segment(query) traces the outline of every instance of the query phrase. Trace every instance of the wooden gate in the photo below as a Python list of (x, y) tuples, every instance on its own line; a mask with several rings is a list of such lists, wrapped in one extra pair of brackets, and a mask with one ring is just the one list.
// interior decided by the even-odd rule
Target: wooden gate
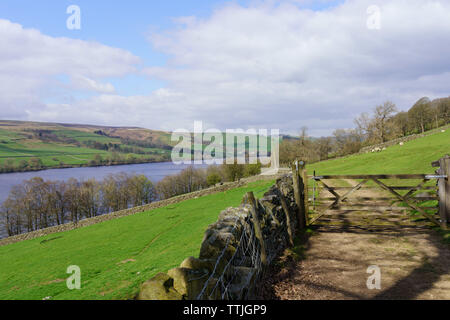
[[(413, 211), (434, 224), (446, 229), (447, 223), (450, 219), (450, 183), (449, 179), (450, 171), (450, 157), (446, 156), (431, 165), (439, 168), (434, 175), (426, 174), (369, 175), (318, 175), (308, 176), (305, 170), (303, 162), (296, 162), (293, 167), (294, 186), (299, 183), (299, 215), (304, 214), (304, 226), (315, 224), (325, 215), (333, 215), (333, 212), (364, 212), (401, 214), (407, 211)], [(357, 193), (366, 193), (361, 196)], [(299, 181), (295, 181), (297, 176)]]

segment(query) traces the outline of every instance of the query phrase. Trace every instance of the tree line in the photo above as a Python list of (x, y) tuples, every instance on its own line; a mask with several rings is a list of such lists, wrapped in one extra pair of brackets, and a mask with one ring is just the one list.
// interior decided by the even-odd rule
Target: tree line
[(290, 137), (282, 141), (280, 145), (280, 163), (285, 164), (290, 163), (297, 158), (303, 159), (311, 163), (356, 153), (360, 151), (363, 147), (383, 143), (398, 138), (405, 137), (409, 135), (421, 133), (450, 124), (450, 97), (431, 100), (425, 97), (420, 99), (406, 112), (399, 112), (396, 105), (389, 101), (377, 106), (373, 109), (371, 114), (367, 113), (363, 113), (354, 120), (355, 124), (355, 128), (349, 129), (336, 129), (331, 137), (323, 137), (316, 139), (308, 137), (307, 128), (303, 127), (298, 138), (294, 138)]
[(243, 178), (261, 174), (261, 164), (236, 164), (224, 164), (219, 166), (215, 165), (209, 166), (204, 169), (196, 169), (191, 166), (176, 175), (166, 177), (157, 184), (156, 188), (158, 195), (161, 199), (165, 199), (187, 193), (196, 191), (222, 183), (227, 182), (237, 181)]
[[(32, 158), (19, 160), (18, 162), (11, 158), (5, 159), (0, 165), (0, 173), (22, 172), (27, 171), (36, 171), (48, 168), (48, 167), (55, 168), (61, 168), (74, 167), (77, 165), (70, 165), (61, 160), (57, 157), (53, 157), (51, 160), (58, 163), (52, 166), (45, 165), (41, 158), (33, 157)], [(127, 164), (134, 164), (154, 162), (158, 159), (153, 156), (146, 156), (138, 157), (134, 154), (124, 154), (114, 151), (108, 156), (101, 156), (100, 154), (96, 154), (93, 159), (89, 161), (86, 165), (78, 165), (81, 166), (103, 166)], [(169, 159), (169, 155), (161, 155), (158, 161), (165, 161)]]
[(168, 176), (155, 185), (145, 175), (132, 175), (124, 173), (110, 175), (101, 181), (95, 179), (81, 180), (73, 178), (66, 181), (47, 181), (39, 177), (28, 180), (19, 185), (13, 187), (7, 199), (0, 208), (1, 220), (9, 236), (16, 235), (70, 222), (76, 223), (80, 220), (147, 204), (157, 200), (167, 199), (175, 196), (200, 190), (204, 188), (228, 181), (234, 181), (244, 177), (261, 173), (261, 168), (260, 164), (250, 165), (236, 165), (211, 166), (207, 168), (196, 169), (192, 166), (173, 176)]
[(155, 189), (151, 181), (143, 175), (130, 175), (123, 173), (109, 176), (102, 181), (92, 179), (81, 181), (73, 178), (66, 181), (46, 181), (39, 177), (33, 178), (13, 187), (7, 199), (0, 208), (0, 213), (8, 235), (16, 235), (70, 222), (77, 223), (80, 219), (89, 218), (135, 206), (151, 203), (155, 198)]

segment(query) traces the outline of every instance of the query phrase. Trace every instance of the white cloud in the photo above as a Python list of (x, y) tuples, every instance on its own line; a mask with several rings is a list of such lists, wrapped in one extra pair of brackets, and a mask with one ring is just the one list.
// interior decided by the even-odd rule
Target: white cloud
[(109, 83), (102, 83), (81, 75), (74, 75), (72, 78), (72, 83), (76, 89), (93, 91), (101, 93), (114, 93), (115, 89), (113, 85)]
[[(37, 30), (24, 28), (20, 25), (0, 18), (0, 114), (2, 118), (22, 118), (28, 114), (31, 119), (42, 112), (45, 107), (44, 101), (69, 90), (79, 90), (106, 93), (114, 92), (114, 87), (108, 83), (102, 83), (98, 81), (104, 78), (121, 76), (138, 71), (136, 65), (140, 64), (140, 59), (127, 51), (110, 47), (94, 42), (90, 42), (66, 38), (57, 38), (44, 35)], [(61, 75), (71, 78), (72, 83), (68, 85), (58, 80)], [(57, 113), (54, 118), (58, 118)]]
[[(320, 11), (304, 10), (290, 3), (277, 5), (265, 4), (248, 8), (231, 5), (215, 12), (210, 18), (203, 20), (189, 19), (185, 26), (165, 35), (154, 35), (151, 40), (156, 47), (172, 56), (171, 65), (166, 68), (147, 69), (148, 75), (167, 80), (173, 89), (188, 94), (187, 102), (195, 103), (200, 96), (209, 103), (199, 104), (196, 116), (203, 114), (211, 121), (216, 111), (230, 110), (230, 114), (213, 119), (216, 124), (229, 127), (249, 124), (278, 125), (283, 129), (294, 131), (306, 124), (316, 133), (330, 131), (330, 126), (352, 126), (352, 117), (388, 99), (394, 100), (401, 108), (406, 108), (423, 95), (438, 96), (449, 95), (448, 85), (450, 66), (450, 44), (447, 40), (450, 33), (450, 4), (444, 1), (420, 0), (372, 1), (349, 1), (328, 10)], [(381, 8), (382, 30), (368, 30), (367, 25), (367, 8), (375, 3)]]
[[(355, 116), (390, 98), (405, 110), (422, 96), (436, 97), (449, 95), (450, 71), (450, 44), (447, 39), (450, 32), (450, 5), (449, 1), (423, 0), (394, 0), (390, 1), (364, 0), (349, 0), (342, 4), (320, 12), (301, 8), (303, 4), (311, 4), (309, 0), (283, 2), (270, 1), (247, 7), (234, 4), (220, 8), (206, 19), (178, 17), (179, 26), (165, 33), (153, 34), (150, 40), (155, 48), (171, 56), (167, 66), (150, 66), (143, 71), (148, 77), (164, 80), (168, 86), (147, 96), (127, 97), (105, 94), (67, 104), (61, 111), (56, 104), (48, 105), (33, 114), (35, 118), (46, 120), (53, 118), (61, 120), (119, 125), (138, 125), (150, 128), (173, 129), (192, 126), (194, 120), (202, 120), (212, 127), (224, 128), (253, 127), (279, 128), (293, 133), (306, 124), (317, 135), (329, 133), (336, 127), (351, 127)], [(104, 47), (93, 52), (108, 51), (110, 58), (96, 66), (80, 62), (83, 76), (91, 79), (131, 72), (136, 59), (120, 50)], [(381, 30), (367, 30), (367, 7), (375, 4), (381, 8)], [(97, 61), (80, 49), (90, 47), (82, 41), (64, 54), (77, 51), (82, 61)], [(28, 63), (34, 58), (28, 56), (15, 66), (25, 71), (35, 68)], [(52, 67), (51, 60), (44, 58), (51, 53), (44, 50), (43, 54), (35, 52), (29, 56), (39, 54), (45, 65)], [(104, 93), (110, 93), (113, 87), (92, 85)], [(24, 86), (34, 88), (33, 77), (24, 82)], [(74, 70), (61, 68), (65, 72), (75, 74)], [(6, 46), (15, 47), (11, 40)], [(0, 61), (0, 75), (4, 67)]]

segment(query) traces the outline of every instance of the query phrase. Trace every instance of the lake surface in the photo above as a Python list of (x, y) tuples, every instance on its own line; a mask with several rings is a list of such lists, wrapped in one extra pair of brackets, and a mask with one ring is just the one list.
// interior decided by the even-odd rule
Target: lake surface
[[(66, 181), (71, 178), (75, 178), (79, 180), (85, 180), (93, 178), (99, 181), (103, 179), (110, 174), (114, 174), (124, 172), (130, 174), (144, 174), (155, 184), (167, 176), (177, 174), (189, 166), (187, 165), (176, 165), (171, 162), (165, 162), (161, 163), (155, 163), (135, 164), (115, 166), (92, 167), (52, 169), (41, 171), (12, 173), (0, 174), (0, 203), (3, 203), (7, 198), (13, 186), (21, 184), (24, 180), (28, 180), (38, 176), (46, 180), (54, 180)], [(203, 168), (207, 165), (196, 165), (195, 168)]]
[[(42, 171), (14, 173), (0, 174), (0, 204), (6, 200), (13, 186), (20, 185), (23, 181), (31, 179), (35, 177), (40, 177), (46, 180), (53, 180), (66, 181), (71, 178), (75, 178), (79, 180), (86, 180), (92, 178), (101, 181), (110, 174), (122, 173), (135, 174), (142, 174), (146, 176), (155, 184), (160, 181), (165, 177), (171, 175), (175, 175), (190, 166), (188, 165), (176, 165), (171, 162), (165, 162), (163, 163), (157, 163), (135, 164), (115, 166), (89, 167), (56, 169), (51, 169)], [(6, 237), (7, 233), (0, 216), (0, 239)], [(195, 165), (194, 168), (206, 168), (208, 165)]]
[[(176, 165), (171, 162), (162, 162), (158, 163), (153, 163), (133, 164), (117, 166), (95, 167), (72, 168), (43, 170), (43, 171), (8, 173), (0, 174), (0, 204), (8, 198), (9, 193), (13, 186), (23, 183), (23, 181), (31, 179), (35, 177), (40, 177), (45, 180), (53, 180), (66, 181), (71, 178), (75, 178), (79, 180), (85, 180), (93, 178), (99, 181), (111, 174), (124, 172), (130, 174), (143, 174), (155, 184), (160, 181), (165, 177), (176, 174), (186, 169), (190, 165)], [(2, 222), (2, 217), (0, 217), (0, 239), (7, 236), (6, 230)], [(195, 165), (194, 168), (206, 168), (208, 165)]]

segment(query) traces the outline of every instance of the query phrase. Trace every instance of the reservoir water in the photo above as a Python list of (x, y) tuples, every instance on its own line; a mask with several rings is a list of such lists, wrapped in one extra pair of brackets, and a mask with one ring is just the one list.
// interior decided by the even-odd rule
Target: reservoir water
[[(21, 183), (34, 177), (40, 177), (46, 180), (54, 180), (66, 181), (71, 178), (75, 178), (79, 180), (85, 180), (93, 178), (99, 181), (111, 174), (124, 172), (130, 174), (142, 174), (146, 176), (155, 184), (167, 176), (177, 174), (189, 166), (187, 165), (176, 165), (171, 162), (166, 162), (162, 163), (157, 163), (135, 164), (115, 166), (92, 167), (52, 169), (41, 171), (0, 174), (0, 203), (3, 203), (7, 198), (12, 187)], [(0, 238), (5, 237), (5, 229), (0, 220)], [(206, 167), (206, 165), (196, 165), (195, 168)]]
[[(123, 172), (131, 174), (143, 174), (146, 176), (155, 184), (167, 176), (177, 174), (189, 166), (187, 165), (176, 165), (171, 162), (165, 162), (161, 163), (153, 163), (137, 164), (114, 166), (90, 167), (56, 169), (52, 169), (41, 171), (0, 174), (0, 203), (6, 200), (12, 187), (21, 183), (34, 177), (40, 177), (46, 180), (54, 180), (66, 181), (71, 178), (75, 178), (79, 180), (86, 180), (92, 178), (100, 181), (101, 180), (110, 174), (120, 173)], [(206, 165), (197, 165), (194, 167), (206, 167)]]

